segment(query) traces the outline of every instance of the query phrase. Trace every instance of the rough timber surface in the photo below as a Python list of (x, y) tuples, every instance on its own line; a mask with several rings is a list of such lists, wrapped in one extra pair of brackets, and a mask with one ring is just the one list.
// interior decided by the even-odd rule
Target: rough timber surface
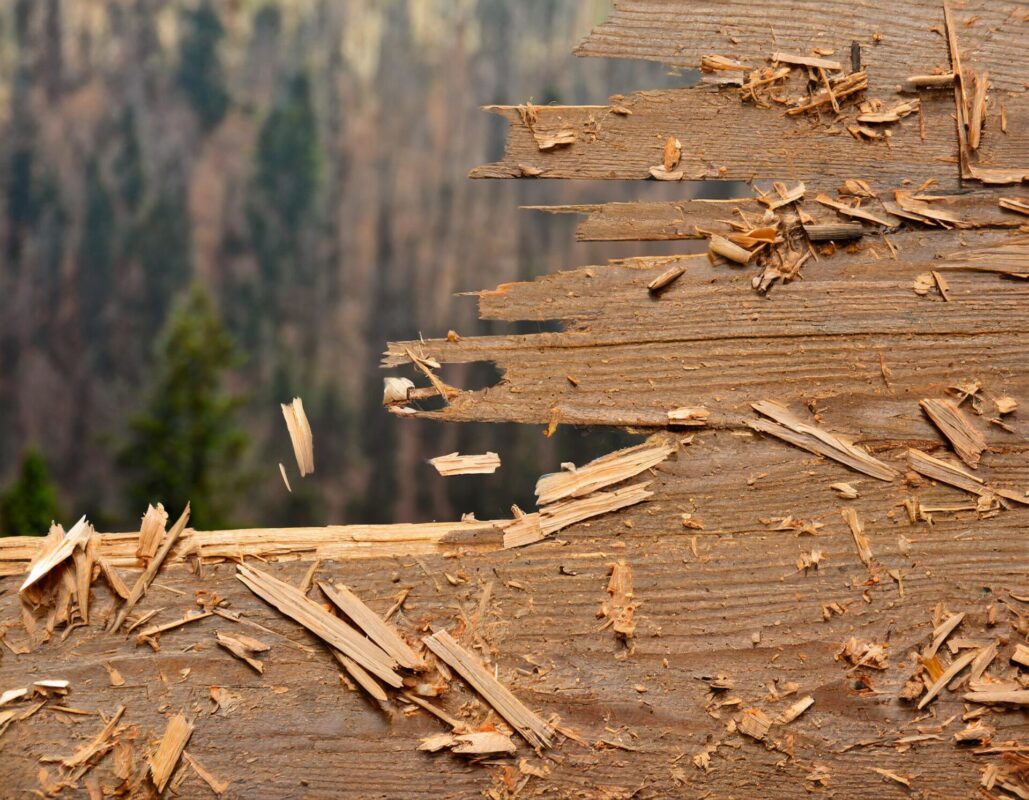
[[(743, 105), (733, 89), (705, 86), (612, 98), (612, 106), (539, 108), (531, 131), (514, 107), (499, 109), (512, 123), (505, 159), (474, 174), (506, 177), (644, 178), (662, 159), (669, 136), (681, 140), (684, 177), (806, 181), (804, 211), (823, 224), (837, 215), (810, 200), (854, 178), (883, 191), (904, 188), (958, 196), (947, 207), (983, 222), (968, 229), (870, 230), (846, 247), (818, 246), (795, 278), (760, 295), (751, 284), (762, 268), (712, 265), (706, 256), (643, 257), (570, 270), (479, 292), (480, 316), (501, 323), (558, 321), (558, 332), (391, 343), (384, 364), (392, 368), (420, 361), (418, 397), (403, 414), (450, 420), (663, 428), (672, 408), (703, 408), (707, 424), (678, 431), (672, 455), (611, 489), (646, 480), (648, 500), (568, 527), (526, 548), (502, 550), (501, 521), (229, 531), (185, 531), (135, 610), (157, 629), (196, 613), (198, 591), (223, 598), (241, 621), (203, 614), (161, 632), (153, 650), (133, 634), (103, 632), (115, 604), (101, 579), (93, 587), (89, 626), (74, 626), (31, 648), (17, 588), (41, 541), (0, 539), (0, 694), (46, 678), (68, 680), (70, 695), (49, 700), (23, 719), (0, 708), (0, 796), (100, 796), (124, 774), (124, 747), (104, 756), (74, 788), (52, 789), (58, 761), (88, 744), (118, 708), (136, 763), (144, 764), (171, 718), (182, 713), (194, 730), (166, 794), (211, 796), (192, 759), (229, 798), (553, 798), (615, 800), (670, 798), (1009, 798), (1004, 747), (1026, 749), (1026, 711), (962, 702), (963, 687), (944, 688), (921, 712), (902, 697), (918, 657), (947, 613), (965, 615), (951, 637), (998, 651), (983, 680), (1026, 681), (1010, 658), (1029, 630), (1025, 489), (1029, 488), (1029, 280), (1023, 215), (996, 207), (998, 197), (1025, 200), (1021, 185), (992, 190), (961, 177), (964, 167), (1014, 171), (1026, 167), (1024, 3), (953, 0), (959, 57), (967, 70), (989, 70), (992, 86), (981, 148), (962, 165), (952, 90), (920, 91), (924, 124), (912, 114), (893, 127), (890, 141), (859, 142), (823, 114), (816, 121)], [(429, 713), (386, 711), (353, 685), (328, 647), (237, 581), (234, 561), (245, 562), (324, 601), (318, 583), (343, 583), (413, 645), (441, 628), (478, 656), (530, 711), (559, 726), (552, 749), (472, 762), (453, 754), (418, 751), (419, 740), (445, 730)], [(807, 54), (817, 47), (846, 63), (857, 40), (873, 97), (889, 101), (905, 76), (952, 68), (942, 2), (619, 0), (613, 16), (580, 46), (579, 54), (655, 59), (692, 68), (707, 54), (764, 66), (773, 51)], [(763, 210), (749, 197), (718, 204), (694, 201), (555, 209), (588, 213), (581, 238), (680, 239), (721, 231), (738, 208), (754, 218)], [(908, 470), (908, 447), (958, 463), (920, 404), (977, 382), (982, 391), (959, 407), (987, 444), (974, 475), (1004, 496), (1003, 504), (922, 477)], [(785, 404), (800, 419), (847, 438), (901, 474), (880, 481), (750, 428), (757, 401)], [(497, 715), (456, 678), (435, 702), (442, 717), (468, 728), (495, 726)], [(136, 534), (106, 534), (92, 553), (131, 586), (142, 568)], [(612, 563), (631, 574), (631, 636), (603, 623)], [(446, 363), (492, 360), (503, 374), (496, 386), (449, 395)], [(263, 674), (218, 645), (217, 633), (258, 638)], [(807, 696), (814, 704), (758, 741), (735, 728), (779, 715)], [(954, 743), (968, 712), (994, 730), (991, 747)], [(847, 663), (848, 643), (881, 645), (888, 659), (878, 670)], [(541, 152), (533, 133), (556, 134), (569, 127), (576, 141)], [(959, 658), (947, 641), (935, 649), (940, 673)], [(659, 292), (647, 287), (674, 266), (683, 272)], [(992, 770), (1001, 770), (1001, 783), (980, 789)]]
[[(1025, 595), (1024, 530), (1029, 513), (1014, 510), (979, 522), (966, 512), (911, 526), (897, 503), (914, 494), (925, 505), (960, 502), (965, 495), (955, 490), (855, 480), (862, 497), (840, 502), (828, 484), (849, 477), (841, 467), (764, 439), (709, 431), (656, 470), (651, 503), (562, 531), (559, 539), (523, 550), (461, 557), (469, 583), (456, 586), (426, 576), (456, 569), (455, 561), (437, 556), (323, 563), (317, 578), (343, 581), (382, 614), (403, 587), (412, 590), (394, 625), (410, 633), (430, 625), (452, 626), (462, 612), (472, 618), (488, 581), (494, 585), (484, 618), (461, 641), (473, 649), (479, 643), (517, 697), (544, 716), (555, 713), (591, 745), (606, 740), (632, 749), (562, 743), (547, 780), (532, 779), (521, 796), (602, 798), (609, 797), (731, 796), (750, 786), (770, 798), (804, 797), (805, 778), (817, 762), (830, 765), (831, 784), (820, 796), (856, 798), (874, 786), (879, 797), (907, 797), (903, 787), (878, 784), (875, 765), (909, 776), (927, 797), (972, 797), (983, 765), (997, 760), (952, 746), (953, 723), (941, 738), (898, 749), (895, 740), (913, 732), (913, 712), (896, 698), (910, 668), (904, 663), (909, 651), (929, 642), (935, 604), (969, 613), (960, 632), (974, 638), (993, 637), (984, 620), (986, 602), (1001, 606), (996, 634), (1010, 632), (1009, 592)], [(194, 591), (203, 586), (276, 635), (211, 617), (162, 636), (160, 653), (89, 627), (27, 655), (3, 654), (0, 687), (16, 686), (45, 675), (72, 681), (67, 705), (110, 712), (123, 703), (127, 720), (157, 737), (169, 715), (184, 709), (197, 719), (189, 750), (211, 773), (232, 783), (227, 797), (465, 798), (496, 785), (493, 770), (467, 766), (455, 757), (416, 752), (417, 739), (442, 729), (426, 715), (388, 720), (366, 697), (341, 687), (338, 666), (315, 638), (256, 599), (233, 577), (233, 565), (207, 566), (202, 583), (181, 563), (163, 572), (139, 610), (164, 607), (169, 618), (192, 606)], [(733, 709), (714, 719), (703, 710), (711, 695), (701, 678), (720, 672), (735, 679), (733, 695), (774, 715), (804, 693), (816, 698), (813, 708), (771, 737), (784, 748), (792, 735), (792, 757), (746, 738), (726, 736), (706, 774), (693, 766), (690, 758), (723, 733)], [(72, 749), (97, 731), (100, 720), (45, 710), (8, 730), (4, 741), (5, 777), (18, 786), (35, 787), (39, 757)], [(606, 596), (609, 563), (620, 558), (630, 565), (638, 601), (635, 654), (624, 659), (610, 631), (600, 631), (595, 611)], [(862, 597), (868, 575), (839, 511), (844, 502), (859, 512), (876, 558), (904, 574), (904, 598), (888, 577)], [(889, 642), (890, 669), (868, 675), (871, 692), (835, 654), (850, 637)], [(215, 629), (257, 636), (272, 646), (261, 677), (215, 644)], [(999, 741), (1025, 736), (1024, 717), (991, 715)], [(816, 537), (772, 527), (786, 516), (823, 523)], [(927, 725), (962, 711), (959, 695), (945, 691)], [(307, 566), (287, 563), (261, 567), (282, 579), (298, 584)], [(799, 683), (798, 693), (773, 703), (766, 698), (770, 681)], [(236, 707), (220, 713), (208, 694), (217, 685), (239, 697)], [(817, 570), (798, 571), (794, 561), (815, 546), (825, 554)], [(0, 599), (0, 619), (17, 619), (17, 597), (9, 589)], [(1022, 486), (1029, 482), (1024, 452), (1007, 469)], [(471, 696), (455, 691), (440, 701), (454, 715)], [(703, 530), (685, 530), (678, 520), (685, 509), (703, 522)], [(198, 778), (187, 775), (184, 796), (205, 796)], [(845, 606), (845, 613), (823, 622), (822, 603)], [(118, 668), (126, 685), (110, 687), (105, 664)], [(900, 551), (901, 535), (910, 541), (907, 556)], [(96, 769), (109, 776), (110, 758)]]

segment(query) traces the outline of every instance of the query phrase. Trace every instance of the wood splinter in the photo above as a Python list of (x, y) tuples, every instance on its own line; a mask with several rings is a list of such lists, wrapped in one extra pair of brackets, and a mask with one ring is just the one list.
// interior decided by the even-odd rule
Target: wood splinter
[(312, 431), (305, 412), (302, 401), (299, 397), (295, 397), (290, 404), (281, 404), (282, 411), (292, 444), (301, 477), (314, 472), (313, 440)]

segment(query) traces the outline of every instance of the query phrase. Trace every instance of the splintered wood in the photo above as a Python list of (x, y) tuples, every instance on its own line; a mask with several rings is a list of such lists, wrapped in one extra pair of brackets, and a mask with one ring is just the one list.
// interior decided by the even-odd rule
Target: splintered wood
[(342, 585), (332, 585), (320, 581), (319, 586), (328, 599), (389, 656), (404, 668), (415, 670), (424, 669), (424, 664), (422, 660), (392, 626), (375, 613), (349, 589)]
[(30, 566), (28, 574), (18, 591), (24, 592), (44, 577), (71, 555), (76, 548), (85, 546), (86, 541), (92, 533), (92, 528), (84, 516), (62, 537), (57, 537), (46, 550), (40, 553)]
[(610, 576), (607, 588), (610, 598), (603, 603), (597, 613), (598, 617), (606, 619), (601, 629), (609, 627), (623, 640), (627, 642), (633, 637), (635, 630), (634, 613), (639, 604), (634, 598), (631, 569), (623, 559), (608, 565)]
[(896, 469), (876, 459), (860, 448), (840, 437), (829, 433), (814, 425), (804, 422), (783, 405), (773, 401), (760, 401), (752, 404), (753, 408), (773, 421), (760, 420), (749, 421), (748, 425), (755, 430), (767, 433), (811, 452), (833, 459), (853, 469), (883, 481), (891, 481), (899, 475)]
[(218, 630), (216, 637), (217, 643), (238, 658), (243, 661), (260, 674), (264, 672), (264, 664), (254, 656), (257, 654), (268, 651), (270, 646), (254, 638), (241, 634), (228, 634)]
[(959, 458), (972, 468), (978, 468), (981, 454), (987, 447), (986, 439), (972, 424), (970, 420), (951, 402), (947, 400), (926, 399), (919, 402), (921, 407), (951, 444)]
[(566, 470), (541, 476), (536, 485), (538, 512), (518, 517), (504, 527), (504, 548), (512, 548), (531, 544), (575, 523), (643, 502), (654, 494), (648, 488), (650, 481), (629, 485), (610, 491), (602, 491), (608, 487), (634, 477), (662, 462), (678, 449), (677, 441), (663, 434), (657, 434), (642, 444), (610, 453), (580, 467), (568, 463)]
[(193, 725), (180, 713), (170, 719), (164, 733), (159, 746), (150, 759), (150, 765), (151, 777), (158, 792), (163, 792), (172, 774), (193, 731)]
[(497, 453), (489, 452), (479, 455), (460, 455), (456, 452), (428, 460), (442, 477), (459, 475), (482, 474), (493, 474), (502, 464)]
[(423, 638), (423, 642), (437, 657), (455, 671), (493, 707), (495, 711), (511, 725), (532, 747), (539, 748), (549, 747), (555, 732), (550, 725), (527, 708), (485, 668), (478, 658), (460, 646), (447, 631), (441, 631)]
[(256, 569), (240, 564), (237, 568), (237, 578), (253, 592), (333, 647), (339, 650), (373, 675), (394, 688), (400, 688), (403, 684), (402, 678), (396, 671), (398, 664), (393, 658), (337, 617), (333, 616), (320, 605), (312, 601), (296, 588)]
[(307, 418), (301, 398), (295, 397), (290, 404), (281, 404), (282, 411), (294, 451), (296, 460), (301, 477), (314, 473), (313, 434)]

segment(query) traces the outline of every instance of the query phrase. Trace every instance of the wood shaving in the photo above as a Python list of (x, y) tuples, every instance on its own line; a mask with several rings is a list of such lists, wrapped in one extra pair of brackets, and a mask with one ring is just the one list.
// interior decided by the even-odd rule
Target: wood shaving
[(488, 452), (484, 454), (468, 455), (460, 455), (456, 452), (428, 460), (441, 476), (447, 477), (451, 476), (475, 474), (492, 474), (500, 467), (501, 463), (498, 454), (494, 452)]
[(301, 478), (314, 472), (313, 438), (312, 431), (305, 412), (302, 400), (296, 396), (290, 404), (281, 404), (282, 411), (294, 451)]
[(924, 399), (919, 402), (922, 409), (951, 444), (954, 450), (961, 460), (974, 469), (978, 467), (981, 454), (988, 447), (984, 437), (971, 423), (955, 404), (947, 400)]

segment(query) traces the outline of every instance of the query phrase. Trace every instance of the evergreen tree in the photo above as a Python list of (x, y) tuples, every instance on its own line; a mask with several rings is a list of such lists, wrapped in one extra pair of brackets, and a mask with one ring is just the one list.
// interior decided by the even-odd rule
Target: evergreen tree
[(189, 99), (205, 130), (209, 130), (219, 123), (229, 108), (229, 98), (223, 69), (218, 52), (218, 47), (225, 33), (222, 23), (209, 1), (205, 0), (195, 9), (185, 12), (185, 35), (182, 41), (179, 54), (178, 83)]
[(221, 323), (210, 296), (196, 284), (175, 305), (158, 340), (152, 383), (142, 412), (131, 420), (131, 438), (118, 459), (129, 475), (129, 493), (134, 509), (144, 509), (148, 503), (163, 502), (173, 515), (180, 513), (187, 501), (192, 504), (192, 525), (206, 528), (229, 527), (228, 520), (246, 480), (239, 464), (247, 445), (247, 437), (235, 420), (243, 399), (228, 392), (224, 385), (227, 371), (237, 363), (236, 348)]
[(24, 454), (18, 477), (0, 498), (0, 535), (44, 535), (48, 533), (51, 523), (59, 518), (56, 490), (50, 479), (46, 462), (38, 451), (31, 449)]

